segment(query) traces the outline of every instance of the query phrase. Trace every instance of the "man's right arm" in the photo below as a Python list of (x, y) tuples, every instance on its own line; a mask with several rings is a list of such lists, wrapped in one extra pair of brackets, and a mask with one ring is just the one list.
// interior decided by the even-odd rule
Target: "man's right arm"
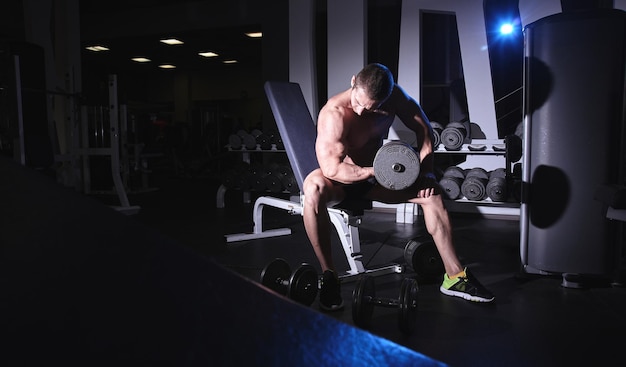
[(334, 181), (347, 184), (365, 180), (374, 175), (372, 167), (361, 167), (350, 161), (346, 163), (346, 148), (344, 142), (345, 134), (347, 133), (343, 115), (341, 111), (336, 109), (326, 107), (322, 109), (318, 118), (318, 132), (316, 142), (316, 152), (319, 165), (324, 176)]

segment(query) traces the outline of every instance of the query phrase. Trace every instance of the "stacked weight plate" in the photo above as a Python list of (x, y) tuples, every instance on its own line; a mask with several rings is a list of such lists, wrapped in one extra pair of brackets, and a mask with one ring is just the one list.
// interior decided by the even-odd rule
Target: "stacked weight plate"
[(506, 170), (503, 168), (499, 168), (490, 172), (489, 176), (489, 180), (486, 187), (487, 196), (494, 202), (503, 202), (508, 199), (508, 195), (506, 175)]
[(450, 166), (444, 171), (443, 176), (440, 180), (440, 184), (443, 190), (444, 195), (450, 200), (454, 200), (458, 199), (462, 197), (461, 187), (465, 178), (465, 173), (463, 169), (457, 166)]
[(486, 186), (489, 179), (489, 174), (485, 169), (478, 167), (469, 170), (466, 174), (465, 179), (461, 187), (461, 191), (463, 195), (469, 200), (475, 201), (479, 201), (484, 200), (487, 196)]
[(456, 166), (449, 166), (444, 172), (442, 177), (439, 182), (446, 198), (452, 200), (463, 198), (474, 201), (480, 201), (488, 198), (495, 202), (504, 202), (508, 200), (509, 193), (505, 168), (499, 168), (489, 172), (482, 168), (478, 167), (466, 170)]

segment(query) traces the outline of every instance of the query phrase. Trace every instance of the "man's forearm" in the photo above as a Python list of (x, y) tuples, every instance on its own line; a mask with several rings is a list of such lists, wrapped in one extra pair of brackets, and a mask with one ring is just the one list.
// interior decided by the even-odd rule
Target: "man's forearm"
[(374, 176), (374, 172), (373, 167), (361, 167), (357, 165), (349, 163), (342, 162), (333, 170), (326, 170), (322, 169), (322, 171), (326, 177), (334, 181), (347, 184), (366, 180)]

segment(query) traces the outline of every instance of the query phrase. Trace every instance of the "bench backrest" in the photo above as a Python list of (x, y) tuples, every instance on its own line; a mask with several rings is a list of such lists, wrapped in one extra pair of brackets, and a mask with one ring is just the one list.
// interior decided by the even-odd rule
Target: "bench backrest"
[(272, 111), (290, 163), (301, 192), (303, 188), (303, 182), (308, 174), (319, 167), (315, 151), (316, 127), (307, 106), (299, 84), (290, 82), (267, 81), (264, 86), (265, 91)]

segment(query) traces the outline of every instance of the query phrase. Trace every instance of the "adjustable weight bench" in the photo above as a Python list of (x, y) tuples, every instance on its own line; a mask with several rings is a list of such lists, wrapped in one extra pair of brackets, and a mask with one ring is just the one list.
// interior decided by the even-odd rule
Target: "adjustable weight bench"
[[(319, 167), (315, 151), (316, 127), (308, 109), (300, 87), (298, 83), (269, 81), (264, 84), (265, 91), (289, 160), (300, 190), (299, 202), (266, 196), (259, 197), (254, 203), (253, 214), (254, 227), (252, 233), (231, 234), (225, 236), (227, 243), (232, 242), (280, 236), (291, 234), (291, 229), (287, 228), (269, 229), (264, 230), (262, 216), (264, 207), (269, 206), (285, 210), (294, 215), (303, 215), (303, 182), (308, 174)], [(366, 269), (362, 262), (362, 256), (358, 229), (364, 210), (372, 208), (372, 201), (363, 200), (338, 207), (328, 208), (330, 219), (339, 237), (350, 268), (340, 277), (344, 278), (366, 273), (370, 275), (378, 275), (403, 272), (402, 264), (393, 264), (373, 269)]]

